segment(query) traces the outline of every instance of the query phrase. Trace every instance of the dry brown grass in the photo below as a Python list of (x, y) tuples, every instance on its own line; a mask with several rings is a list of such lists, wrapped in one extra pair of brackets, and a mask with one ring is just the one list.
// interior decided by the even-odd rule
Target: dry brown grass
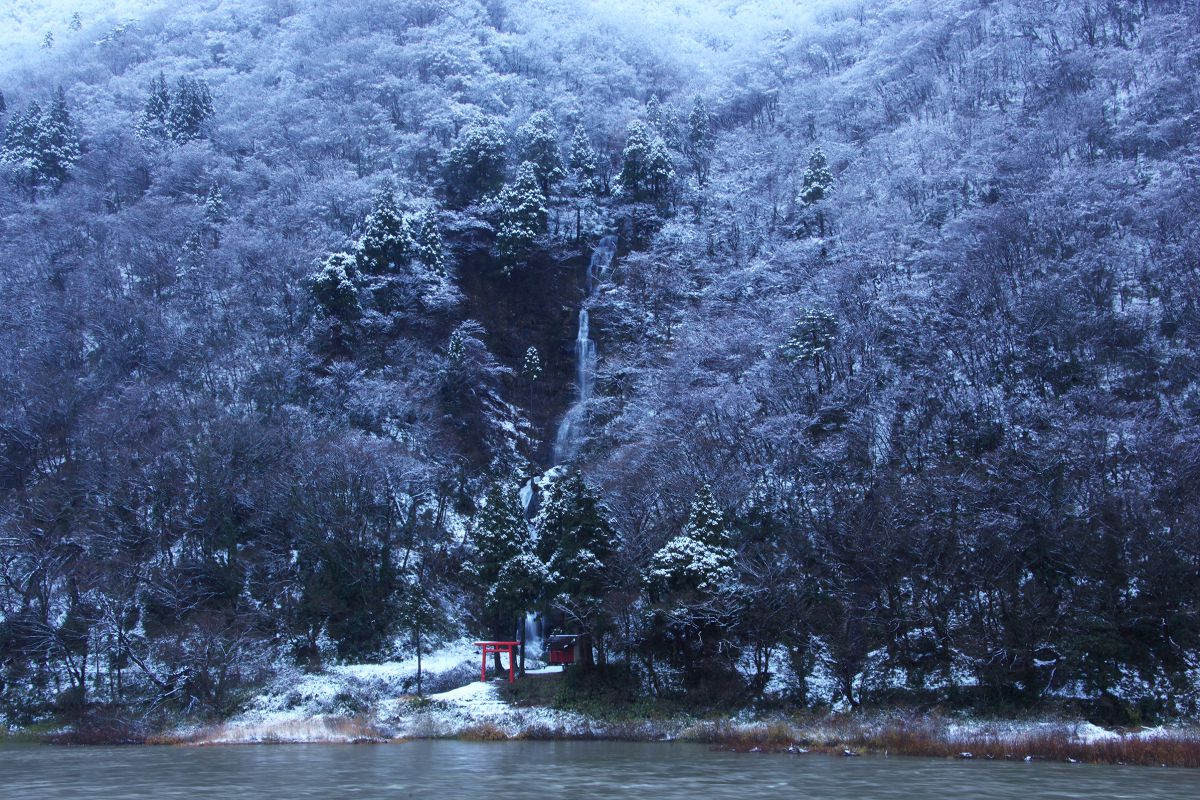
[(510, 738), (508, 734), (498, 726), (489, 722), (482, 722), (459, 730), (458, 738), (469, 741), (483, 742), (488, 741), (504, 741)]
[(751, 727), (719, 724), (689, 731), (689, 738), (732, 750), (778, 752), (798, 749), (835, 754), (848, 750), (854, 753), (882, 753), (908, 756), (960, 758), (969, 753), (971, 758), (984, 759), (1069, 761), (1092, 763), (1199, 768), (1200, 764), (1200, 731), (1192, 730), (1146, 735), (1129, 735), (1087, 742), (1076, 738), (1068, 727), (1030, 733), (949, 735), (938, 725), (894, 723), (874, 727), (841, 721), (809, 733), (799, 732), (781, 723)]

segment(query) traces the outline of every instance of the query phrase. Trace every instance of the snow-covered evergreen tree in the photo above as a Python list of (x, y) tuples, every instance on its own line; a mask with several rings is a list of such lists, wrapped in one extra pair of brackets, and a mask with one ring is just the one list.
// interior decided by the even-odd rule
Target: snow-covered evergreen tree
[(535, 554), (528, 524), (525, 520), (517, 492), (504, 481), (494, 481), (488, 490), (482, 507), (476, 516), (471, 532), (472, 553), (467, 567), (483, 593), (483, 609), (489, 630), (487, 634), (503, 640), (511, 635), (518, 617), (530, 608), (542, 591), (547, 575), (545, 567)]
[(214, 114), (214, 109), (211, 94), (206, 82), (181, 75), (176, 84), (169, 104), (167, 124), (168, 135), (174, 142), (185, 142), (202, 137), (204, 123)]
[(319, 306), (325, 314), (345, 322), (350, 322), (361, 317), (362, 313), (354, 281), (357, 271), (354, 257), (346, 253), (334, 253), (327, 258), (322, 268), (311, 280), (312, 293)]
[(501, 193), (499, 199), (499, 223), (497, 239), (503, 269), (507, 274), (528, 255), (537, 239), (545, 232), (547, 216), (546, 199), (537, 178), (535, 165), (525, 161), (519, 168), (516, 177)]
[(64, 182), (81, 155), (80, 140), (68, 108), (63, 89), (59, 86), (45, 111), (37, 102), (32, 102), (23, 114), (17, 116), (5, 127), (3, 143), (0, 147), (0, 163), (12, 168), (20, 181), (34, 194), (40, 185), (55, 189)]
[(171, 93), (164, 74), (160, 71), (156, 77), (151, 80), (148, 96), (144, 102), (136, 127), (138, 134), (144, 138), (157, 141), (167, 141), (170, 137), (170, 121)]
[(707, 182), (715, 141), (712, 125), (711, 115), (702, 99), (697, 97), (689, 114), (687, 124), (687, 134), (684, 151), (698, 183), (703, 185)]
[(519, 129), (517, 139), (520, 145), (520, 157), (523, 162), (531, 164), (543, 194), (548, 199), (551, 195), (554, 187), (565, 175), (558, 139), (558, 128), (553, 118), (548, 112), (540, 111), (532, 115), (526, 124)]
[(624, 196), (629, 199), (635, 201), (642, 199), (647, 189), (651, 143), (651, 136), (644, 122), (636, 120), (629, 124), (624, 148), (622, 152), (622, 161), (618, 181)]
[(568, 157), (568, 166), (581, 193), (595, 193), (598, 189), (598, 158), (585, 128), (580, 124), (575, 129), (573, 134)]
[(395, 273), (407, 262), (413, 251), (413, 233), (409, 224), (400, 210), (394, 192), (387, 188), (376, 196), (373, 208), (364, 221), (355, 251), (356, 262), (362, 271), (369, 274), (380, 275)]
[(819, 146), (813, 150), (802, 178), (802, 185), (799, 196), (799, 201), (806, 206), (814, 205), (827, 197), (834, 186), (834, 181), (825, 154)]
[(653, 557), (647, 572), (646, 581), (652, 597), (659, 600), (677, 597), (685, 603), (697, 596), (709, 597), (734, 591), (737, 583), (736, 556), (723, 516), (708, 486), (704, 485), (698, 493), (692, 505), (689, 518), (682, 532), (664, 545)]
[(521, 373), (526, 379), (532, 383), (537, 381), (541, 376), (543, 371), (540, 357), (536, 347), (530, 346), (526, 351), (523, 361)]
[(836, 339), (838, 331), (838, 323), (836, 318), (829, 310), (821, 308), (805, 308), (799, 314), (794, 324), (789, 338), (782, 348), (784, 356), (795, 363), (815, 366), (819, 366), (822, 358), (831, 348)]
[(426, 208), (419, 212), (409, 225), (413, 238), (413, 255), (430, 272), (442, 278), (446, 275), (445, 246), (434, 210)]
[(496, 191), (502, 186), (504, 179), (508, 141), (502, 127), (494, 121), (487, 119), (474, 122), (464, 127), (445, 157), (443, 163), (447, 195), (451, 202), (461, 205), (469, 204), (482, 195)]
[(604, 608), (604, 600), (614, 581), (609, 566), (619, 547), (617, 535), (610, 522), (608, 511), (597, 496), (586, 484), (580, 472), (576, 470), (552, 483), (534, 521), (537, 538), (537, 553), (548, 568), (548, 596), (553, 604), (573, 619), (600, 647), (608, 621)]

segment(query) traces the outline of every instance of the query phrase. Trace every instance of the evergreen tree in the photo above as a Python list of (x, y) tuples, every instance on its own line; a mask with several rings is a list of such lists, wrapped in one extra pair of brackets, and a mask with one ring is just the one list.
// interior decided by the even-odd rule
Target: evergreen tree
[(503, 185), (506, 162), (505, 154), (508, 143), (503, 130), (496, 122), (486, 120), (469, 124), (463, 129), (447, 154), (443, 165), (448, 199), (457, 204), (466, 205), (483, 195), (497, 190)]
[(834, 185), (833, 178), (828, 165), (827, 159), (819, 145), (814, 150), (810, 156), (808, 164), (803, 176), (799, 200), (805, 206), (812, 206), (824, 199), (828, 196)]
[(543, 371), (540, 356), (536, 347), (530, 346), (527, 350), (524, 357), (521, 370), (522, 376), (528, 381), (530, 394), (529, 410), (532, 415), (534, 396), (534, 386), (541, 376)]
[(558, 142), (558, 129), (551, 115), (543, 110), (532, 115), (526, 124), (519, 129), (517, 138), (520, 144), (520, 156), (523, 162), (531, 164), (543, 194), (546, 198), (550, 197), (555, 184), (563, 178), (565, 174)]
[(596, 153), (583, 126), (579, 124), (574, 131), (568, 157), (568, 166), (581, 190), (586, 193), (596, 192), (598, 188), (598, 166)]
[(793, 326), (789, 339), (782, 347), (783, 353), (791, 362), (820, 367), (823, 356), (831, 349), (838, 332), (837, 318), (828, 310), (817, 308), (805, 308), (801, 312)]
[(736, 650), (732, 635), (737, 622), (739, 588), (735, 554), (722, 514), (706, 484), (698, 492), (683, 531), (664, 545), (651, 559), (645, 578), (646, 587), (652, 604), (646, 622), (648, 649), (675, 662), (685, 670), (689, 683), (694, 684), (707, 674), (731, 673)]
[(507, 274), (529, 254), (539, 236), (545, 232), (547, 219), (546, 200), (536, 176), (536, 169), (530, 162), (523, 162), (513, 182), (506, 186), (499, 198), (499, 212), (500, 220), (497, 239), (503, 270)]
[(54, 37), (52, 32), (46, 32), (43, 39), (42, 44), (42, 49), (48, 50), (53, 48), (54, 44)]
[(49, 107), (45, 112), (37, 102), (31, 103), (24, 113), (14, 118), (5, 129), (3, 144), (0, 148), (0, 162), (12, 168), (20, 181), (29, 189), (31, 199), (39, 186), (59, 187), (66, 179), (71, 169), (80, 157), (80, 142), (67, 106), (64, 93), (60, 86), (56, 91)]
[(684, 151), (698, 183), (702, 186), (707, 182), (715, 141), (710, 113), (701, 98), (697, 96), (688, 117), (688, 128)]
[(647, 584), (653, 599), (659, 600), (673, 596), (679, 597), (708, 596), (731, 592), (736, 586), (735, 554), (720, 510), (708, 486), (704, 485), (697, 494), (691, 508), (689, 518), (682, 532), (657, 552), (651, 561), (647, 576)]
[(670, 152), (664, 140), (660, 137), (655, 137), (651, 142), (646, 164), (646, 175), (649, 198), (656, 202), (661, 202), (668, 197), (673, 179), (675, 174)]
[(414, 250), (413, 232), (409, 223), (402, 213), (392, 190), (384, 190), (377, 195), (373, 209), (364, 221), (355, 251), (356, 263), (360, 270), (366, 274), (381, 275), (396, 273), (403, 266), (407, 264)]
[(0, 162), (12, 168), (32, 190), (37, 187), (41, 166), (41, 161), (39, 145), (42, 135), (42, 122), (43, 114), (40, 105), (35, 101), (28, 106), (24, 112), (15, 116), (5, 128), (3, 146), (0, 150)]
[(63, 88), (58, 86), (49, 109), (42, 121), (38, 148), (40, 152), (40, 171), (45, 181), (54, 186), (60, 185), (67, 177), (70, 170), (80, 157), (80, 144), (78, 135), (68, 109)]
[(0, 115), (2, 115), (6, 112), (7, 108), (5, 97), (2, 91), (0, 91)]
[(211, 186), (205, 200), (203, 212), (205, 224), (212, 238), (212, 245), (214, 249), (220, 247), (221, 226), (227, 221), (228, 217), (222, 193), (218, 185), (214, 182)]
[(525, 354), (522, 366), (522, 374), (531, 384), (537, 381), (542, 374), (542, 366), (539, 354), (536, 347), (530, 345)]
[(219, 185), (214, 182), (210, 187), (204, 205), (204, 218), (207, 223), (214, 226), (222, 225), (227, 221), (228, 217), (224, 200)]
[[(539, 510), (534, 525), (537, 532), (537, 554), (546, 565), (548, 572), (548, 597), (554, 605), (567, 614), (591, 636), (593, 642), (603, 653), (603, 638), (610, 622), (604, 608), (604, 601), (613, 584), (609, 566), (618, 549), (617, 536), (608, 520), (608, 511), (587, 485), (577, 470), (551, 484), (546, 501)], [(590, 663), (591, 654), (589, 650), (585, 658)]]
[(346, 253), (335, 253), (328, 258), (320, 271), (311, 280), (312, 293), (319, 306), (325, 314), (347, 323), (359, 319), (362, 313), (354, 281), (357, 272), (354, 257)]
[(81, 16), (79, 12), (74, 12), (70, 18), (69, 27), (70, 31), (79, 31), (82, 26)]
[(535, 555), (528, 525), (525, 520), (517, 493), (504, 483), (497, 481), (488, 488), (484, 504), (477, 515), (471, 534), (473, 553), (467, 566), (479, 587), (486, 587), (482, 598), (484, 616), (490, 627), (488, 634), (497, 639), (507, 639), (512, 633), (520, 619), (540, 594), (546, 579), (546, 569)]
[(144, 103), (136, 128), (138, 134), (144, 138), (159, 141), (165, 141), (170, 138), (170, 129), (169, 125), (171, 101), (170, 91), (164, 75), (161, 71), (151, 81), (148, 95)]
[(447, 345), (447, 356), (451, 364), (455, 366), (462, 365), (466, 359), (467, 351), (467, 335), (462, 324), (452, 332)]
[(811, 229), (811, 222), (815, 221), (818, 235), (824, 236), (826, 229), (826, 215), (822, 201), (827, 199), (834, 186), (834, 181), (826, 157), (818, 145), (811, 155), (802, 179), (802, 184), (798, 200), (807, 218), (802, 225), (801, 232)]
[(669, 108), (663, 106), (657, 95), (653, 95), (647, 103), (646, 108), (646, 123), (652, 135), (660, 137), (669, 145), (677, 144), (677, 133), (676, 121), (672, 112)]
[(204, 123), (213, 115), (214, 111), (210, 90), (205, 82), (182, 75), (176, 83), (173, 95), (170, 99), (168, 113), (167, 130), (170, 138), (176, 142), (184, 142), (202, 137)]
[(416, 257), (429, 271), (438, 276), (445, 276), (446, 272), (445, 257), (445, 246), (438, 224), (436, 214), (430, 209), (424, 209), (417, 215), (415, 221), (409, 226), (414, 232), (414, 252)]
[(626, 141), (622, 154), (622, 163), (618, 181), (625, 197), (636, 202), (644, 197), (648, 184), (648, 165), (651, 148), (651, 137), (644, 123), (636, 120), (628, 125)]

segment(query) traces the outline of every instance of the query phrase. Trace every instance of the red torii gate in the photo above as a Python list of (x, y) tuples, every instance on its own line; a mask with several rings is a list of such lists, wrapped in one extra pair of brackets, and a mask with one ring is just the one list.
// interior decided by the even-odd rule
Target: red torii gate
[(477, 647), (482, 647), (481, 681), (486, 682), (487, 656), (491, 654), (502, 653), (507, 653), (509, 657), (509, 683), (514, 682), (514, 654), (520, 643), (515, 641), (483, 641), (473, 643)]

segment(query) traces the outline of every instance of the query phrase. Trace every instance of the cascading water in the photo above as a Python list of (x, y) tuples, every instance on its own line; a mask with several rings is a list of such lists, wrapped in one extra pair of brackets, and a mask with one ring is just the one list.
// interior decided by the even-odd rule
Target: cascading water
[(577, 365), (576, 374), (578, 393), (577, 401), (568, 409), (558, 429), (553, 450), (553, 461), (555, 465), (567, 462), (576, 455), (584, 432), (586, 405), (592, 396), (598, 355), (596, 345), (590, 338), (590, 321), (589, 306), (595, 297), (601, 283), (607, 276), (616, 252), (617, 240), (615, 236), (610, 235), (602, 238), (591, 254), (586, 277), (587, 293), (580, 310), (575, 349)]

